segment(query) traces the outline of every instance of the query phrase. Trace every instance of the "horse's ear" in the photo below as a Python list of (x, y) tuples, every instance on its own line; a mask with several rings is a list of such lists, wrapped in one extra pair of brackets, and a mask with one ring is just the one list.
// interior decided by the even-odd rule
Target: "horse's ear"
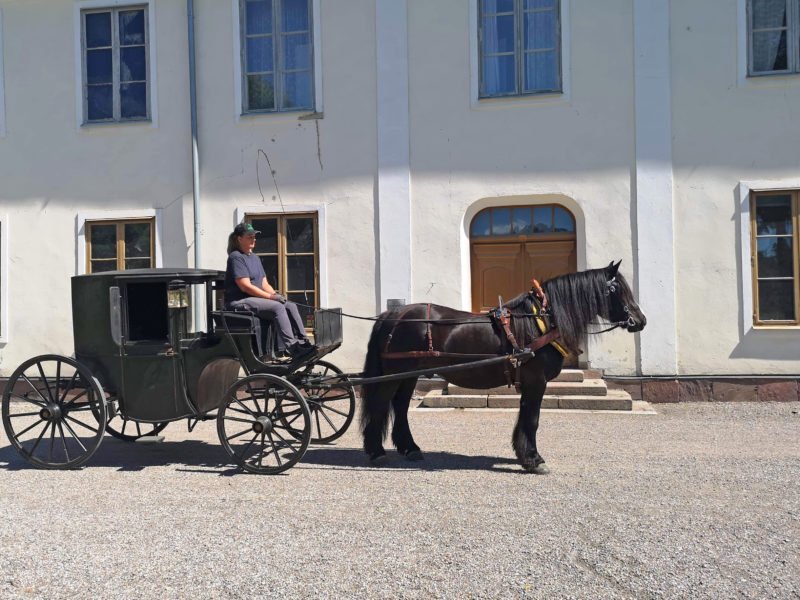
[(612, 260), (609, 264), (606, 270), (610, 278), (616, 276), (617, 272), (622, 261), (621, 259), (616, 263)]

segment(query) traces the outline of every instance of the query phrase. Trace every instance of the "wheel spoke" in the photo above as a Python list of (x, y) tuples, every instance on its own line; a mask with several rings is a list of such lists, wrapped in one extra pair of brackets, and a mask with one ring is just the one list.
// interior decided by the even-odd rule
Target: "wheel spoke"
[(243, 408), (249, 415), (255, 419), (256, 417), (257, 419), (257, 415), (255, 414), (237, 398), (234, 397), (233, 400)]
[(47, 423), (45, 427), (39, 435), (29, 453), (30, 456), (32, 456), (36, 449), (39, 443), (45, 434), (52, 424), (51, 422), (47, 422)]
[(87, 404), (82, 404), (77, 407), (71, 407), (67, 410), (71, 413), (74, 412), (82, 412), (89, 411), (93, 410), (91, 405)]
[(240, 458), (244, 463), (244, 457), (246, 456), (247, 452), (257, 438), (259, 434), (255, 432), (255, 434), (242, 451), (240, 455), (238, 454), (236, 455), (241, 457)]
[(66, 387), (62, 396), (59, 400), (59, 403), (63, 403), (66, 399), (67, 394), (74, 384), (76, 380), (78, 375), (77, 369), (73, 374), (73, 375), (67, 387)]
[(124, 437), (125, 434), (125, 430), (128, 423), (128, 419), (123, 418), (123, 424), (122, 428), (121, 433)]
[(231, 417), (226, 415), (224, 418), (226, 420), (250, 424), (251, 424), (255, 421), (251, 420), (244, 419), (237, 417)]
[[(39, 424), (39, 423), (44, 421), (45, 420), (40, 418), (39, 421), (36, 422), (32, 425), (31, 425), (20, 432), (15, 434), (15, 438), (19, 439), (19, 437)], [(12, 416), (17, 416), (15, 415), (9, 415)], [(39, 413), (34, 413), (37, 414)]]
[(280, 457), (280, 455), (273, 439), (271, 433), (267, 432), (270, 442), (272, 450), (273, 454), (274, 452), (279, 467), (281, 467), (283, 463)]
[(241, 431), (240, 432), (230, 436), (226, 437), (226, 440), (229, 441), (233, 439), (237, 438), (253, 430), (251, 429), (245, 429)]
[(76, 401), (84, 396), (88, 394), (88, 388), (87, 388), (69, 401), (68, 403), (64, 404), (64, 408), (68, 408), (75, 404)]
[[(337, 430), (336, 426), (334, 424), (328, 416), (327, 416), (322, 408), (321, 407), (319, 411), (317, 411), (317, 416), (321, 413), (323, 417), (327, 422), (331, 428), (335, 431)], [(317, 418), (319, 419), (319, 415)]]
[(296, 448), (293, 446), (291, 442), (287, 440), (275, 429), (271, 431), (278, 437), (285, 446), (289, 448), (293, 451), (297, 452)]
[(53, 454), (56, 428), (55, 423), (52, 423), (51, 433), (50, 437), (49, 454), (49, 459), (51, 463), (53, 459)]
[(138, 437), (141, 437), (142, 435), (139, 422), (135, 422)]
[(22, 413), (8, 414), (9, 418), (14, 418), (18, 417), (31, 416), (38, 415), (41, 413), (38, 411), (34, 412)]
[(345, 392), (337, 396), (333, 396), (321, 395), (317, 398), (319, 402), (331, 402), (348, 399), (350, 394)]
[(50, 389), (49, 383), (44, 373), (41, 362), (37, 362), (37, 367), (42, 379), (44, 382), (47, 390), (48, 396), (51, 401), (55, 401), (54, 400), (52, 393)]
[(315, 411), (316, 413), (315, 417), (317, 428), (318, 433), (318, 437), (322, 437), (321, 427), (319, 415), (321, 411)]
[(39, 389), (34, 386), (34, 385), (27, 376), (23, 373), (21, 376), (28, 384), (32, 389), (32, 390), (36, 392), (45, 404), (47, 403), (47, 398), (44, 397)]
[(98, 430), (84, 423), (79, 420), (72, 417), (68, 415), (64, 415), (64, 418), (91, 431), (96, 434)]
[(83, 450), (85, 452), (87, 452), (87, 448), (83, 444), (72, 428), (66, 420), (64, 420), (63, 425)]
[(56, 369), (55, 393), (54, 401), (58, 402), (59, 396), (59, 388), (61, 372), (61, 363), (59, 359), (56, 363), (57, 364)]
[(348, 413), (343, 412), (336, 409), (323, 403), (320, 403), (319, 406), (320, 406), (320, 410), (325, 410), (330, 411), (346, 418), (347, 417), (349, 416)]
[(230, 411), (235, 412), (239, 414), (250, 415), (252, 416), (252, 414), (253, 413), (240, 410), (234, 407), (229, 405), (226, 410), (226, 411)]
[(57, 423), (66, 459), (66, 463), (71, 461), (67, 447), (66, 440), (64, 435), (63, 428), (60, 421)]
[(46, 402), (33, 399), (29, 397), (11, 393), (10, 397), (42, 407), (46, 407)]

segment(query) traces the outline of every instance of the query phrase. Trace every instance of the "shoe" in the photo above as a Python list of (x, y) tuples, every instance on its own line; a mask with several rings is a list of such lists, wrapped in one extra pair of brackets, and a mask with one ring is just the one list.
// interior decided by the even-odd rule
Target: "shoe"
[(293, 360), (296, 360), (306, 356), (314, 352), (315, 348), (309, 344), (310, 345), (304, 345), (298, 342), (288, 347), (287, 351)]

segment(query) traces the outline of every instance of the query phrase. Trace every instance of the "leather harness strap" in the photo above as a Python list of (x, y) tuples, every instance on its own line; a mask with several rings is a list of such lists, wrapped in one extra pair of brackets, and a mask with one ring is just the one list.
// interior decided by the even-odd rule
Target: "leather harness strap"
[(495, 316), (501, 324), (506, 336), (514, 351), (518, 353), (521, 349), (511, 329), (511, 317), (508, 310), (505, 308), (500, 308), (495, 311)]

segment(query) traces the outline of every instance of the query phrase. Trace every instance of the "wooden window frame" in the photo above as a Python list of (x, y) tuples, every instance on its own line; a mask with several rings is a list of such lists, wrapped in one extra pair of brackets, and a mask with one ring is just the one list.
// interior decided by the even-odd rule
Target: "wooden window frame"
[(300, 218), (311, 218), (313, 223), (314, 259), (314, 308), (320, 308), (320, 258), (319, 235), (319, 217), (317, 212), (279, 213), (245, 213), (245, 222), (250, 223), (254, 220), (277, 220), (277, 231), (278, 243), (277, 252), (260, 252), (257, 241), (254, 253), (258, 256), (277, 256), (278, 268), (278, 282), (269, 281), (269, 284), (288, 298), (289, 294), (299, 294), (309, 290), (288, 290), (288, 256), (311, 256), (311, 252), (288, 252), (287, 247), (286, 225), (288, 220)]
[[(783, 328), (800, 326), (800, 234), (797, 229), (800, 225), (800, 190), (773, 190), (775, 191), (752, 192), (750, 200), (751, 268), (752, 279), (753, 309), (753, 325), (760, 328)], [(757, 216), (756, 211), (758, 199), (773, 196), (784, 196), (791, 195), (793, 258), (794, 302), (795, 320), (761, 320), (759, 301), (758, 251)]]
[(154, 268), (156, 263), (155, 249), (156, 251), (155, 240), (155, 217), (148, 217), (146, 218), (118, 219), (110, 220), (88, 220), (85, 222), (86, 256), (86, 274), (92, 273), (92, 238), (91, 231), (94, 226), (102, 226), (115, 225), (117, 238), (116, 245), (116, 259), (94, 259), (111, 262), (112, 260), (116, 260), (117, 266), (116, 270), (125, 270), (125, 247), (124, 226), (130, 224), (143, 223), (147, 223), (151, 226), (150, 245), (150, 268)]
[[(289, 112), (303, 112), (314, 111), (316, 102), (315, 89), (315, 60), (314, 13), (312, 0), (306, 0), (309, 18), (308, 30), (284, 33), (281, 24), (281, 14), (284, 0), (267, 0), (272, 2), (272, 30), (270, 34), (247, 34), (247, 11), (246, 6), (247, 0), (238, 0), (239, 6), (240, 45), (242, 110), (243, 114), (263, 114)], [(308, 33), (310, 44), (310, 69), (281, 69), (281, 63), (283, 52), (282, 40), (284, 36), (297, 35), (297, 34)], [(295, 106), (287, 108), (283, 106), (283, 76), (286, 73), (304, 72), (309, 71), (311, 85), (309, 106)], [(249, 71), (247, 61), (247, 40), (254, 37), (271, 37), (273, 44), (273, 70), (264, 72)], [(248, 75), (269, 74), (273, 74), (273, 83), (274, 104), (272, 109), (249, 109)]]
[(774, 31), (785, 29), (782, 27), (776, 28), (753, 30), (753, 10), (752, 5), (755, 0), (746, 0), (747, 22), (747, 39), (748, 57), (747, 72), (749, 77), (756, 77), (778, 75), (796, 74), (800, 73), (800, 0), (787, 0), (787, 24), (786, 28), (787, 42), (787, 51), (788, 59), (786, 70), (754, 71), (754, 62), (753, 41), (755, 32)]
[[(563, 75), (562, 41), (561, 20), (561, 0), (555, 0), (555, 5), (553, 9), (524, 9), (524, 0), (514, 0), (514, 35), (515, 91), (508, 93), (490, 94), (485, 91), (485, 86), (483, 36), (483, 21), (485, 16), (495, 16), (512, 14), (507, 12), (499, 13), (483, 13), (483, 0), (472, 0), (478, 2), (478, 71), (479, 75), (478, 94), (478, 99), (507, 98), (533, 96), (549, 94), (560, 94), (564, 92)], [(530, 54), (555, 50), (556, 62), (556, 85), (553, 89), (529, 91), (524, 91), (525, 63), (525, 55)], [(537, 12), (548, 12), (552, 10), (555, 16), (555, 47), (550, 49), (535, 49), (529, 50), (524, 47), (524, 22), (525, 14)], [(511, 52), (489, 54), (493, 56), (510, 55)]]
[[(100, 8), (94, 8), (81, 10), (80, 19), (81, 43), (81, 52), (83, 119), (83, 125), (110, 123), (146, 122), (151, 120), (151, 89), (152, 85), (150, 69), (150, 39), (149, 8), (147, 4), (133, 4), (128, 5)], [(144, 14), (144, 18), (145, 84), (145, 99), (146, 117), (121, 117), (121, 89), (120, 62), (121, 46), (119, 36), (119, 12), (142, 10)], [(109, 119), (89, 119), (88, 110), (88, 90), (89, 86), (87, 74), (86, 16), (90, 14), (101, 14), (106, 13), (111, 13), (112, 55), (112, 107), (113, 116)], [(126, 83), (141, 83), (140, 80)]]

